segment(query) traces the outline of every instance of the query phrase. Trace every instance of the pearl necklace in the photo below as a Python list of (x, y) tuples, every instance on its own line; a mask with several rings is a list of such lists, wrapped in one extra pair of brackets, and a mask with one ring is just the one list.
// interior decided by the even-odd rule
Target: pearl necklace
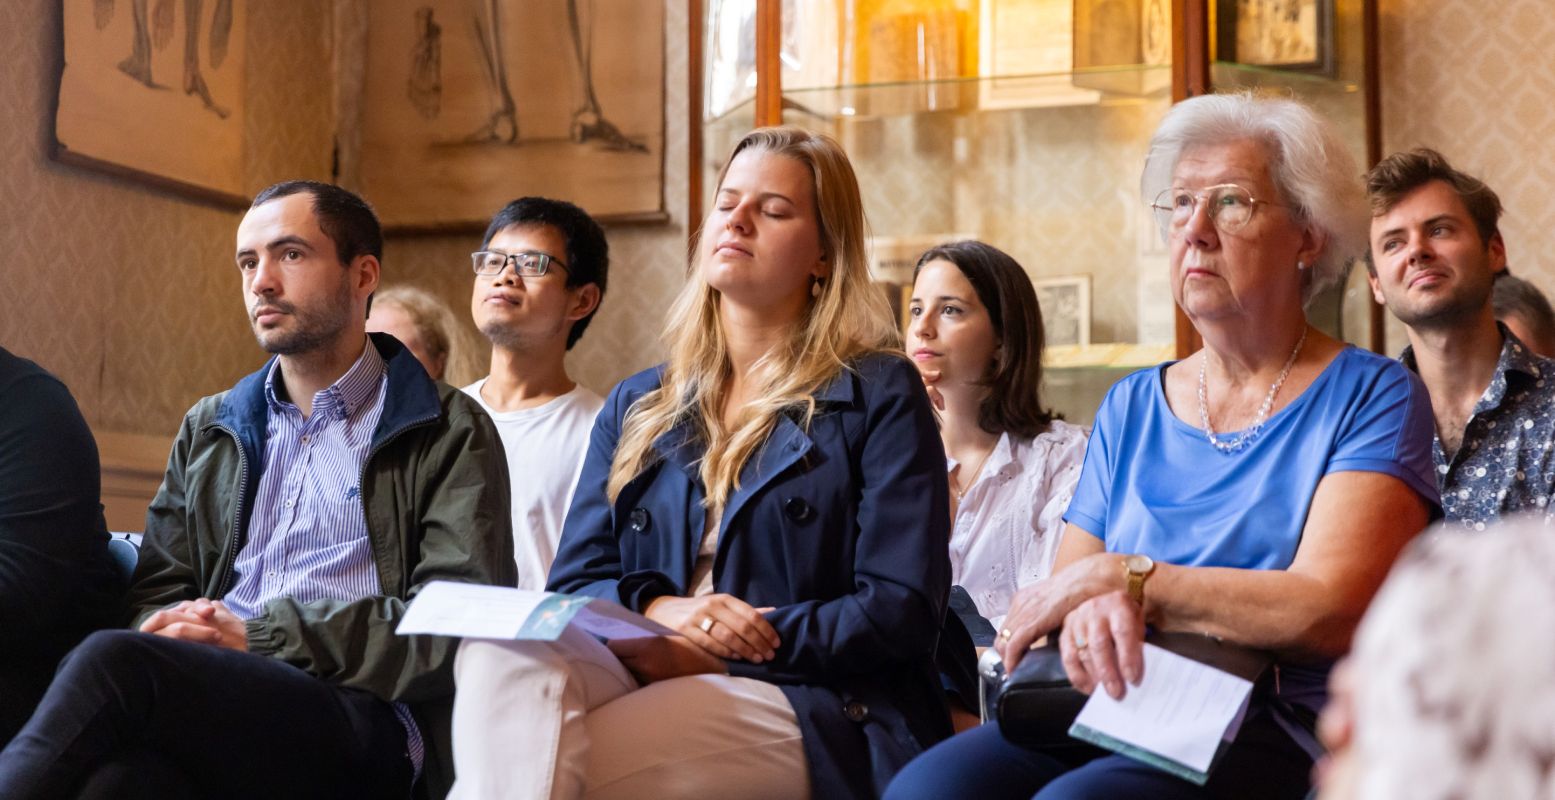
[(1207, 410), (1206, 383), (1207, 349), (1203, 355), (1198, 376), (1198, 404), (1200, 418), (1210, 444), (1222, 453), (1231, 454), (1242, 450), (1256, 438), (1266, 420), (1278, 391), (1287, 378), (1304, 343), (1307, 335), (1307, 330), (1304, 326), (1302, 334), (1262, 403), (1252, 424), (1234, 439), (1229, 441), (1224, 441), (1218, 438), (1211, 424)]

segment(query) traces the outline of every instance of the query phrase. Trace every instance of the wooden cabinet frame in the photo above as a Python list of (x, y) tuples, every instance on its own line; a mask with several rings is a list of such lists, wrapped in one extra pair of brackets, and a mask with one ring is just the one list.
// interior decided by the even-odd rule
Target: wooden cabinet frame
[[(1172, 69), (1172, 97), (1174, 102), (1211, 92), (1209, 0), (1173, 0)], [(703, 0), (688, 0), (689, 112), (688, 229), (694, 239), (703, 217), (703, 119), (705, 14)], [(783, 108), (780, 61), (782, 0), (756, 0), (756, 42), (757, 82), (754, 114), (757, 127), (781, 124)], [(1381, 159), (1381, 127), (1377, 0), (1363, 0), (1363, 18), (1366, 149), (1365, 158), (1368, 169)], [(1183, 358), (1200, 348), (1202, 340), (1181, 309), (1176, 308), (1176, 357)], [(1385, 327), (1382, 307), (1369, 297), (1369, 348), (1380, 353), (1385, 350)]]

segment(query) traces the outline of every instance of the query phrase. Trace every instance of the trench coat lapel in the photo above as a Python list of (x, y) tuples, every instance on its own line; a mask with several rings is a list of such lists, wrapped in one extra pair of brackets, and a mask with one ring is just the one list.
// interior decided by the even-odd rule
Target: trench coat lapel
[(724, 510), (719, 529), (723, 532), (730, 531), (730, 523), (750, 499), (791, 466), (802, 459), (814, 446), (810, 438), (791, 417), (785, 414), (777, 422), (767, 440), (754, 456), (742, 467), (739, 487), (731, 496)]

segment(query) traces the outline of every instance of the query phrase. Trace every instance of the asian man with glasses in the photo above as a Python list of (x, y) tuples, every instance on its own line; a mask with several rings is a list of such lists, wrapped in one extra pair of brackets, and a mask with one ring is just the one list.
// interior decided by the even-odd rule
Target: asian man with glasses
[(578, 341), (597, 310), (607, 284), (608, 246), (601, 227), (581, 208), (559, 200), (526, 196), (507, 205), (491, 219), (480, 249), (471, 255), (474, 279), (471, 309), (477, 328), (492, 344), (490, 374), (463, 389), (481, 404), (497, 426), (506, 451), (512, 487), (512, 517), (520, 588), (543, 590), (596, 415), (603, 398), (569, 378), (564, 355)]

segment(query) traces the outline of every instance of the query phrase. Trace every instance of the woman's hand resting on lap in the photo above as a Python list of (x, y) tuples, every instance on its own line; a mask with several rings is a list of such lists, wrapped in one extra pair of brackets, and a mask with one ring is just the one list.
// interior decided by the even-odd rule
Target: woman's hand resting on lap
[(1100, 685), (1115, 699), (1123, 699), (1125, 684), (1138, 685), (1143, 673), (1143, 646), (1146, 628), (1142, 608), (1123, 591), (1113, 591), (1087, 599), (1066, 616), (1059, 641), (1062, 662), (1073, 686), (1087, 695)]
[(994, 646), (1003, 657), (1006, 674), (1012, 671), (1032, 645), (1059, 627), (1070, 612), (1089, 599), (1122, 588), (1123, 574), (1119, 555), (1099, 552), (1081, 557), (1044, 580), (1020, 589), (1016, 594)]
[(720, 658), (735, 658), (759, 664), (772, 659), (781, 641), (776, 631), (762, 614), (772, 608), (757, 609), (740, 599), (729, 594), (712, 594), (688, 598), (669, 596), (658, 597), (649, 603), (643, 614), (650, 619), (675, 630), (692, 643)]
[(652, 636), (633, 639), (610, 640), (606, 645), (629, 671), (643, 684), (679, 677), (701, 674), (727, 674), (727, 669), (723, 661), (706, 650), (678, 636)]

